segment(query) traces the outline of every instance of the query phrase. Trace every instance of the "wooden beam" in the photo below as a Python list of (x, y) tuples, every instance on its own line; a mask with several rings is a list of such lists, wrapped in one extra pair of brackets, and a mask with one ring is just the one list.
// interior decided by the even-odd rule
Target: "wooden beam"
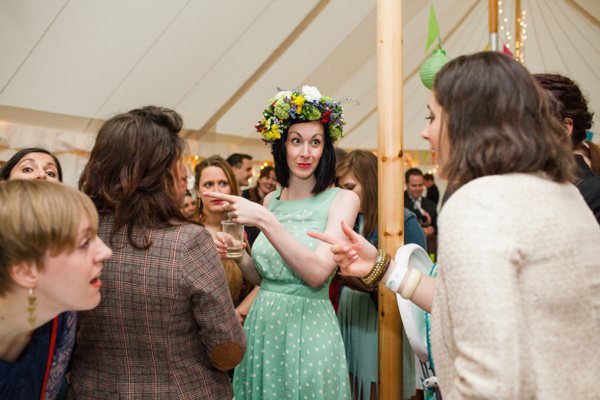
[(221, 117), (227, 113), (239, 99), (241, 99), (244, 95), (266, 72), (296, 40), (321, 12), (331, 0), (320, 0), (306, 16), (273, 52), (243, 84), (204, 124), (199, 131), (201, 135), (212, 126), (216, 124)]
[[(379, 240), (379, 247), (393, 256), (398, 248), (403, 244), (404, 219), (403, 214), (403, 196), (398, 195), (396, 189), (398, 184), (403, 181), (403, 111), (402, 2), (395, 0), (377, 0), (377, 57), (378, 111), (378, 183), (379, 191), (378, 198), (379, 216), (378, 220)], [(395, 294), (380, 283), (378, 293), (378, 325), (379, 329), (378, 356), (379, 400), (402, 399), (402, 325)]]

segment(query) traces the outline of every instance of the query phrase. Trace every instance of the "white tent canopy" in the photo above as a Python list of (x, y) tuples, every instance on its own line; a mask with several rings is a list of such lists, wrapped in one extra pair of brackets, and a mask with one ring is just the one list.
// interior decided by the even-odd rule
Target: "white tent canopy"
[[(150, 104), (174, 108), (183, 115), (192, 155), (228, 154), (237, 150), (252, 154), (260, 160), (270, 156), (253, 128), (267, 102), (279, 87), (289, 89), (308, 84), (337, 99), (346, 98), (358, 100), (345, 104), (346, 136), (338, 144), (344, 148), (377, 149), (376, 0), (106, 0), (100, 1), (36, 0), (3, 0), (0, 4), (0, 117), (0, 146), (11, 150), (39, 144), (57, 152), (89, 151), (100, 123), (114, 114)], [(532, 72), (550, 71), (565, 74), (579, 82), (590, 99), (591, 108), (600, 111), (600, 2), (596, 0), (522, 0), (522, 9), (526, 11), (525, 63)], [(424, 53), (430, 2), (404, 0), (403, 5), (405, 101), (404, 140), (406, 150), (427, 150), (429, 145), (420, 138), (429, 94), (420, 81), (418, 68), (429, 55)], [(483, 50), (488, 42), (488, 0), (434, 0), (445, 51), (451, 57)], [(505, 30), (515, 30), (514, 0), (502, 0), (501, 24), (506, 16)], [(510, 42), (501, 30), (501, 45)]]

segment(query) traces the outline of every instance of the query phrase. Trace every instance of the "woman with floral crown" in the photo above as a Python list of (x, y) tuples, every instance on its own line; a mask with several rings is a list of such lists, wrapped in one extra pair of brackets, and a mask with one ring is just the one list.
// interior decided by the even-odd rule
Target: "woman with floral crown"
[[(355, 193), (337, 188), (331, 188), (335, 178), (335, 158), (333, 144), (342, 134), (343, 110), (339, 103), (326, 96), (322, 96), (316, 88), (304, 86), (301, 91), (281, 91), (269, 101), (262, 120), (255, 126), (265, 142), (271, 144), (277, 178), (282, 187), (266, 196), (263, 206), (240, 197), (216, 193), (205, 193), (205, 195), (223, 200), (232, 220), (241, 224), (257, 226), (262, 232), (254, 243), (251, 259), (246, 253), (236, 261), (248, 279), (261, 287), (244, 324), (249, 347), (242, 362), (236, 369), (233, 382), (236, 399), (283, 398), (351, 399), (346, 359), (338, 323), (328, 296), (328, 288), (337, 266), (331, 258), (329, 246), (305, 235), (308, 230), (316, 230), (341, 239), (344, 235), (341, 229), (341, 221), (353, 226), (359, 207), (359, 198)], [(221, 255), (226, 252), (224, 237), (219, 233), (215, 243)]]

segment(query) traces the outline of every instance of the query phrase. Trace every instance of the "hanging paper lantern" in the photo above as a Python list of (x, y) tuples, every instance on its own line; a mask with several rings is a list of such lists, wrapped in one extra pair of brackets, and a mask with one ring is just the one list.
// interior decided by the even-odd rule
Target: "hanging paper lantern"
[(433, 50), (433, 55), (425, 61), (421, 67), (420, 72), (420, 77), (422, 82), (428, 89), (432, 89), (435, 76), (443, 66), (452, 59), (446, 55), (445, 51), (440, 49)]

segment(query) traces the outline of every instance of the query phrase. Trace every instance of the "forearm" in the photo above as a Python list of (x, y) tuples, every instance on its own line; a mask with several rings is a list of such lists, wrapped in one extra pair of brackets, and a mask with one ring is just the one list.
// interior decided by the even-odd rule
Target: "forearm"
[(335, 266), (328, 254), (322, 258), (319, 254), (304, 245), (294, 238), (276, 218), (272, 213), (260, 228), (267, 238), (287, 264), (306, 282), (310, 285), (314, 287), (321, 285), (334, 270)]
[(260, 288), (259, 286), (255, 286), (253, 290), (246, 296), (238, 306), (236, 309), (243, 315), (246, 316)]
[[(423, 275), (420, 280), (418, 285), (414, 293), (410, 299), (413, 303), (425, 311), (430, 313), (432, 307), (436, 285), (436, 279), (432, 277)], [(396, 262), (392, 260), (380, 283), (385, 284), (391, 276), (392, 272), (396, 266)], [(410, 270), (409, 268), (396, 293), (401, 293), (407, 283)]]
[(260, 285), (262, 278), (258, 273), (255, 267), (252, 259), (245, 250), (241, 258), (235, 260), (238, 266), (241, 270), (245, 278), (255, 285)]

